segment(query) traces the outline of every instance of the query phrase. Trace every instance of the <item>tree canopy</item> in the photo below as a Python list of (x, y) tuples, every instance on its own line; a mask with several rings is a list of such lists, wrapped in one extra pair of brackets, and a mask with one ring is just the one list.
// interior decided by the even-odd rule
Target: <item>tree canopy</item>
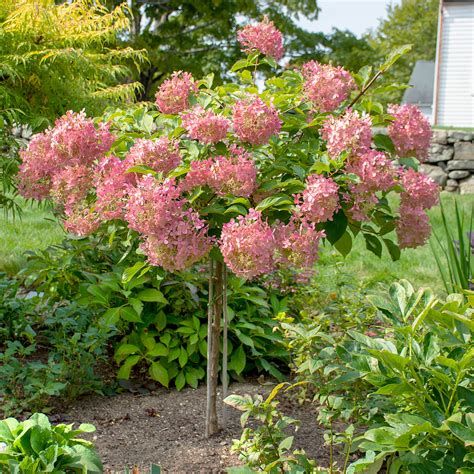
[(80, 0), (55, 5), (53, 0), (4, 0), (0, 6), (0, 112), (4, 118), (29, 124), (35, 129), (42, 129), (68, 110), (85, 108), (90, 114), (101, 113), (107, 104), (133, 99), (140, 86), (137, 82), (125, 82), (131, 75), (131, 67), (139, 67), (145, 58), (144, 52), (120, 45), (118, 35), (128, 29), (130, 25), (126, 5), (120, 5), (109, 11), (100, 1)]

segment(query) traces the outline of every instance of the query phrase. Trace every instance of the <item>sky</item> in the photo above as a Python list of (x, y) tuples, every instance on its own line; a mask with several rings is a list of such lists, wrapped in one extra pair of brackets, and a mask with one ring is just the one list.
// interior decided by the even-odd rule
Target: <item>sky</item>
[(321, 9), (318, 20), (314, 21), (303, 19), (298, 23), (306, 29), (316, 32), (330, 33), (333, 27), (344, 30), (347, 29), (359, 36), (371, 28), (377, 27), (380, 18), (386, 18), (386, 5), (393, 4), (399, 4), (401, 0), (319, 0), (318, 3)]

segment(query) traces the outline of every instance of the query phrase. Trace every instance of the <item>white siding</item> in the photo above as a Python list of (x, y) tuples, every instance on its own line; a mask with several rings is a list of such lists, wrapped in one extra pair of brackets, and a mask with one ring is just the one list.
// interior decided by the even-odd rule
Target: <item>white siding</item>
[(439, 81), (437, 115), (437, 124), (447, 126), (474, 127), (474, 1), (469, 3), (449, 3), (444, 5), (443, 10), (442, 38), (441, 45), (439, 71)]

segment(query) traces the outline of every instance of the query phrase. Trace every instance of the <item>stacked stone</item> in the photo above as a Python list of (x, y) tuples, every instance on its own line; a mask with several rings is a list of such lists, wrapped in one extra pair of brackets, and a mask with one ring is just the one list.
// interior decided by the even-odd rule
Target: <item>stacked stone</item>
[(430, 176), (445, 190), (451, 192), (458, 192), (462, 194), (474, 194), (474, 133), (470, 132), (441, 130), (434, 130), (428, 160), (421, 167), (424, 172)]

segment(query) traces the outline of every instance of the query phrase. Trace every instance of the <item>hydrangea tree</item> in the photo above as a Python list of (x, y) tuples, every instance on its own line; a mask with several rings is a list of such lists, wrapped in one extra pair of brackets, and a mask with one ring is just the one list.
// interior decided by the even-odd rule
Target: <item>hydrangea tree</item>
[[(232, 67), (238, 82), (212, 88), (212, 75), (197, 81), (189, 73), (178, 71), (162, 84), (156, 95), (156, 109), (140, 109), (130, 115), (114, 112), (107, 121), (96, 124), (83, 113), (68, 113), (57, 121), (54, 127), (36, 136), (22, 154), (21, 191), (26, 198), (52, 199), (63, 212), (65, 226), (71, 233), (83, 235), (106, 230), (110, 221), (127, 228), (140, 242), (140, 250), (151, 264), (175, 273), (207, 258), (210, 263), (208, 345), (208, 404), (206, 430), (208, 436), (217, 431), (216, 395), (219, 365), (221, 318), (227, 311), (226, 269), (247, 280), (290, 267), (300, 270), (303, 277), (314, 268), (322, 239), (334, 245), (344, 256), (350, 251), (353, 238), (361, 233), (370, 251), (380, 256), (384, 245), (394, 260), (399, 257), (399, 249), (425, 244), (431, 230), (425, 210), (437, 203), (439, 189), (431, 179), (417, 171), (419, 160), (425, 159), (432, 131), (426, 120), (415, 107), (391, 105), (387, 113), (368, 95), (370, 87), (404, 51), (395, 52), (374, 76), (368, 67), (353, 75), (341, 68), (311, 61), (299, 69), (287, 67), (282, 73), (267, 80), (263, 88), (258, 86), (257, 75), (258, 67), (277, 67), (276, 61), (284, 57), (282, 36), (266, 18), (261, 24), (245, 26), (238, 37), (247, 56)], [(391, 209), (387, 193), (399, 193), (401, 204), (397, 210)], [(388, 126), (388, 135), (373, 135), (374, 126)], [(224, 392), (227, 385), (226, 340), (224, 336)]]

